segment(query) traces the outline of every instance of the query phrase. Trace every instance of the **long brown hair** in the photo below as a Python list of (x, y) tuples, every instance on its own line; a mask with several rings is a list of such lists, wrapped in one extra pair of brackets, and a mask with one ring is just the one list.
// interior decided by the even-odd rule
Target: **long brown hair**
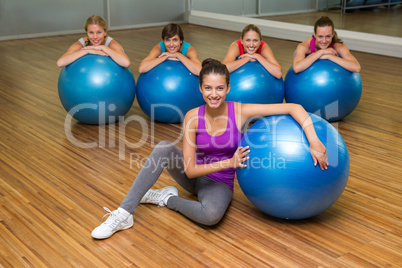
[[(314, 29), (314, 34), (318, 33), (317, 32), (317, 28), (320, 27), (324, 27), (328, 26), (332, 27), (332, 30), (334, 35), (332, 39), (332, 43), (343, 43), (343, 42), (338, 36), (335, 30), (334, 29), (334, 24), (332, 20), (328, 17), (326, 16), (322, 16), (315, 22)], [(314, 35), (313, 36), (314, 38)]]
[[(104, 18), (100, 16), (96, 15), (91, 15), (86, 21), (84, 25), (85, 32), (87, 32), (89, 24), (90, 25), (98, 25), (103, 28), (103, 29), (107, 34), (107, 24)], [(90, 44), (89, 37), (84, 45), (89, 46)], [(107, 38), (107, 35), (104, 37)]]

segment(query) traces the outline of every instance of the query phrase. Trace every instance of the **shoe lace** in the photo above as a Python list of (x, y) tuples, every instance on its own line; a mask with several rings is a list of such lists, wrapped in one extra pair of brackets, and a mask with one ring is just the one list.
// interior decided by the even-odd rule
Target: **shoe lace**
[(163, 196), (163, 194), (159, 192), (155, 191), (153, 192), (152, 192), (148, 195), (148, 199), (150, 203), (151, 202), (158, 205), (160, 208), (160, 206), (164, 206), (164, 203), (162, 198)]
[(102, 219), (107, 216), (109, 216), (105, 222), (102, 224), (109, 226), (113, 229), (117, 227), (119, 224), (120, 223), (117, 212), (116, 211), (112, 211), (106, 207), (104, 207), (102, 208), (108, 212), (102, 218)]

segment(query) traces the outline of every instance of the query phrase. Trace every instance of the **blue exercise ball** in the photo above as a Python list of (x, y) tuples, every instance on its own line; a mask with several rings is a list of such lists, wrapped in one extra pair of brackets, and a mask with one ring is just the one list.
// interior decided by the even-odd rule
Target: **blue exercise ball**
[[(363, 5), (365, 0), (347, 0), (346, 5), (346, 7), (350, 7), (350, 8), (354, 7), (361, 6)], [(354, 12), (360, 10), (357, 8), (353, 9), (349, 9), (345, 11), (347, 12)]]
[(365, 0), (347, 0), (346, 5), (348, 7), (358, 6), (362, 6), (364, 4)]
[(186, 113), (190, 110), (201, 105), (206, 104), (199, 89), (199, 82), (198, 77), (190, 72), (180, 61), (166, 60), (149, 71), (145, 73), (140, 74), (138, 79), (136, 88), (137, 100), (141, 109), (153, 120), (165, 123), (178, 123), (182, 122)]
[[(381, 4), (382, 0), (365, 0), (364, 3), (364, 5), (370, 5)], [(377, 7), (374, 6), (374, 7), (365, 8), (364, 10), (373, 10), (377, 8)]]
[(292, 66), (288, 71), (285, 78), (285, 99), (287, 103), (296, 103), (302, 105), (306, 111), (316, 114), (329, 121), (337, 121), (342, 119), (351, 113), (357, 106), (360, 100), (362, 92), (362, 82), (359, 73), (354, 73), (347, 70), (330, 60), (322, 59), (315, 62), (305, 70), (297, 74), (295, 73)]
[(267, 104), (282, 103), (284, 98), (284, 83), (282, 78), (278, 79), (273, 76), (257, 61), (247, 63), (231, 73), (230, 76), (230, 82), (231, 88), (229, 93), (226, 97), (226, 100), (244, 103)]
[(262, 118), (255, 122), (246, 132), (241, 141), (239, 146), (250, 146), (249, 160), (245, 161), (246, 168), (237, 168), (236, 172), (239, 184), (245, 195), (253, 205), (265, 213), (275, 217), (286, 219), (303, 219), (315, 216), (326, 210), (336, 202), (343, 192), (347, 183), (350, 168), (348, 151), (342, 137), (332, 125), (316, 115), (310, 114), (318, 137), (326, 147), (329, 165), (327, 170), (321, 170), (318, 164), (314, 166), (306, 136), (298, 123), (290, 115), (281, 115)]
[(110, 57), (97, 55), (88, 54), (80, 58), (63, 68), (59, 76), (58, 85), (58, 91), (61, 102), (65, 109), (72, 117), (85, 124), (103, 124), (114, 123), (127, 113), (130, 109), (133, 103), (135, 96), (135, 82), (133, 74), (129, 68), (123, 68), (115, 62)]

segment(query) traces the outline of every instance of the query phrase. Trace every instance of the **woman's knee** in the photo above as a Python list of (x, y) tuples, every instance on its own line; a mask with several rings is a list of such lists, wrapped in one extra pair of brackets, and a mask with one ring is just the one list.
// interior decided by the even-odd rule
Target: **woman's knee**
[(206, 210), (203, 217), (202, 224), (209, 226), (212, 226), (220, 222), (224, 214), (224, 211), (223, 213), (219, 210), (216, 208), (211, 208), (207, 210)]
[(153, 153), (162, 156), (168, 156), (173, 150), (174, 152), (177, 147), (175, 145), (167, 141), (162, 141), (158, 143), (153, 150)]
[(156, 148), (161, 149), (171, 148), (169, 147), (173, 146), (175, 145), (171, 143), (171, 142), (163, 140), (164, 141), (160, 141), (155, 147), (156, 150)]

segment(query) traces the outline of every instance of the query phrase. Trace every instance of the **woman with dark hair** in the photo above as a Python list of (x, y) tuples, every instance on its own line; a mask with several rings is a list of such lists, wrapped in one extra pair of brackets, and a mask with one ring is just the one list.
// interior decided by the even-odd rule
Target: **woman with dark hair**
[(141, 61), (139, 68), (139, 72), (143, 73), (147, 72), (153, 68), (166, 60), (177, 60), (182, 62), (187, 68), (190, 72), (198, 76), (201, 68), (201, 63), (199, 59), (198, 60), (198, 55), (195, 49), (191, 44), (184, 41), (184, 37), (182, 29), (179, 25), (174, 23), (170, 23), (163, 28), (162, 33), (162, 41), (153, 47), (148, 56)]
[(116, 63), (123, 67), (130, 67), (130, 60), (119, 43), (109, 36), (107, 34), (107, 25), (105, 20), (101, 16), (93, 15), (86, 20), (84, 27), (86, 33), (86, 37), (81, 38), (69, 47), (66, 53), (59, 58), (57, 62), (57, 67), (63, 67), (71, 63), (87, 54), (94, 54), (111, 57)]
[[(322, 170), (326, 169), (328, 164), (325, 146), (321, 143), (316, 134), (310, 116), (300, 105), (292, 104), (247, 104), (237, 103), (225, 100), (226, 96), (230, 91), (229, 72), (225, 65), (215, 60), (208, 59), (203, 62), (199, 78), (199, 87), (206, 104), (191, 110), (186, 114), (184, 122), (183, 150), (168, 142), (162, 141), (156, 146), (139, 172), (128, 193), (117, 210), (111, 211), (105, 208), (109, 216), (107, 220), (92, 231), (92, 237), (96, 239), (104, 239), (112, 236), (115, 232), (133, 227), (133, 214), (140, 203), (148, 203), (167, 207), (178, 212), (197, 223), (209, 226), (214, 225), (222, 219), (233, 197), (235, 169), (245, 167), (244, 162), (248, 159), (249, 147), (237, 147), (243, 135), (242, 131), (248, 124), (251, 118), (258, 116), (264, 116), (282, 114), (289, 114), (302, 126), (310, 145), (310, 151), (315, 165), (319, 164)], [(171, 186), (160, 189), (150, 189), (158, 179), (165, 167), (176, 182), (187, 191), (197, 196), (197, 201), (184, 199), (178, 196), (177, 187)]]
[(314, 32), (312, 37), (299, 44), (296, 49), (293, 61), (293, 69), (296, 74), (306, 69), (318, 59), (327, 59), (332, 61), (352, 72), (360, 72), (361, 68), (359, 63), (356, 59), (350, 52), (348, 48), (338, 36), (334, 29), (334, 25), (332, 21), (329, 17), (323, 16), (317, 20), (314, 26)]
[(265, 69), (271, 74), (278, 79), (282, 77), (282, 72), (281, 67), (275, 58), (271, 49), (266, 42), (262, 41), (262, 37), (260, 29), (254, 24), (250, 24), (245, 26), (241, 34), (241, 38), (231, 44), (225, 57), (223, 62), (227, 67), (230, 73), (234, 71), (250, 61), (257, 61), (264, 66)]

